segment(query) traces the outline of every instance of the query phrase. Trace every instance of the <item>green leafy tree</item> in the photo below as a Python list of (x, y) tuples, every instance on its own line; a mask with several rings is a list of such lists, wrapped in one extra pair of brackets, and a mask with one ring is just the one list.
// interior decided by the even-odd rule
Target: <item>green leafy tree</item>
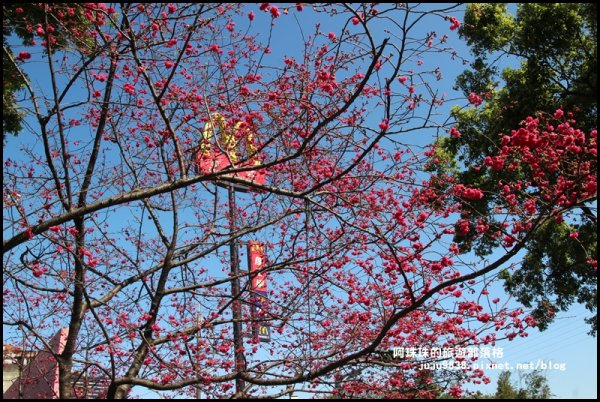
[[(560, 108), (587, 131), (596, 128), (597, 108), (596, 4), (547, 3), (519, 5), (515, 17), (508, 12), (506, 4), (489, 4), (475, 3), (467, 6), (464, 22), (459, 31), (470, 47), (475, 57), (469, 69), (457, 78), (457, 87), (470, 98), (472, 105), (465, 108), (456, 107), (452, 112), (456, 122), (450, 137), (439, 140), (436, 157), (446, 162), (437, 165), (437, 169), (453, 174), (458, 182), (491, 190), (501, 182), (523, 177), (523, 186), (527, 187), (526, 170), (492, 169), (494, 161), (484, 159), (492, 151), (502, 147), (501, 138), (528, 115), (550, 115)], [(585, 320), (591, 325), (591, 334), (596, 334), (597, 279), (596, 260), (597, 229), (596, 188), (593, 193), (568, 219), (548, 223), (536, 233), (524, 263), (512, 271), (503, 272), (506, 290), (526, 306), (531, 308), (541, 330), (545, 329), (559, 310), (565, 310), (576, 301), (585, 305), (594, 315)], [(469, 201), (471, 209), (462, 213), (465, 217), (476, 216), (489, 227), (490, 233), (502, 231), (502, 221), (492, 207), (498, 196), (487, 193), (482, 199)], [(476, 230), (466, 233), (457, 231), (456, 239), (464, 252), (472, 250), (479, 255), (487, 255), (502, 242), (502, 236), (486, 236), (474, 238)], [(499, 68), (508, 58), (520, 60), (519, 67)], [(458, 164), (465, 165), (465, 170), (455, 169)]]
[(514, 387), (510, 380), (511, 372), (507, 371), (503, 371), (499, 376), (497, 384), (497, 390), (494, 396), (495, 399), (515, 399), (517, 396), (517, 391)]
[(21, 75), (16, 63), (17, 59), (7, 41), (8, 36), (14, 33), (15, 28), (14, 19), (16, 6), (11, 5), (3, 5), (3, 109), (3, 140), (6, 133), (17, 134), (22, 128), (22, 124), (23, 114), (17, 109), (16, 93), (25, 87), (25, 77)]
[(17, 105), (17, 98), (19, 91), (25, 89), (28, 78), (18, 65), (31, 59), (31, 55), (26, 49), (15, 54), (9, 43), (8, 38), (14, 34), (21, 39), (23, 47), (27, 49), (41, 41), (47, 54), (60, 49), (75, 48), (88, 53), (94, 45), (90, 39), (90, 35), (83, 34), (91, 28), (90, 20), (98, 16), (90, 16), (90, 7), (69, 3), (11, 3), (3, 5), (3, 144), (7, 133), (17, 135), (22, 129), (24, 114)]
[(550, 389), (547, 378), (538, 370), (535, 370), (523, 376), (525, 388), (520, 388), (517, 394), (517, 399), (550, 399), (553, 395)]
[(511, 380), (511, 372), (507, 371), (500, 373), (497, 384), (497, 390), (495, 394), (491, 396), (494, 399), (550, 399), (553, 395), (550, 389), (547, 378), (539, 370), (535, 370), (526, 374), (520, 373), (520, 385), (515, 385)]

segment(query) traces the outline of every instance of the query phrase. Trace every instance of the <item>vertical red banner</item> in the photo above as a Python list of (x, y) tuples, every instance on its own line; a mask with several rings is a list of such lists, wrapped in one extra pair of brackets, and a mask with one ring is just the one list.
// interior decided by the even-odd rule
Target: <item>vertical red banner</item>
[(265, 272), (260, 272), (256, 273), (264, 268), (265, 260), (264, 246), (261, 242), (251, 241), (248, 244), (249, 268), (252, 280), (251, 285), (252, 291), (257, 292), (267, 292), (267, 276)]
[(269, 323), (263, 320), (263, 306), (265, 305), (267, 293), (267, 274), (264, 272), (258, 272), (265, 268), (265, 257), (264, 246), (261, 242), (251, 241), (248, 244), (249, 269), (251, 276), (251, 289), (256, 299), (252, 309), (253, 317), (258, 321), (253, 324), (252, 332), (254, 336), (258, 336), (259, 340), (263, 342), (270, 342), (271, 336)]

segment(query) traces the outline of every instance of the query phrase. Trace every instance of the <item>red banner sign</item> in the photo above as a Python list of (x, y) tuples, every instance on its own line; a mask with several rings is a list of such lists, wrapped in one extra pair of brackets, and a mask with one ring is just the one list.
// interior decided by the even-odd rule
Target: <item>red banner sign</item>
[(251, 289), (255, 292), (267, 292), (267, 276), (266, 272), (255, 272), (262, 270), (265, 264), (265, 259), (264, 246), (261, 242), (250, 241), (248, 244), (249, 269), (252, 276)]
[(264, 244), (254, 241), (249, 241), (248, 246), (249, 269), (251, 276), (251, 289), (255, 300), (253, 304), (252, 313), (255, 320), (252, 327), (253, 335), (258, 337), (261, 342), (270, 342), (271, 338), (271, 329), (269, 323), (264, 318), (264, 307), (267, 300), (267, 276), (266, 272), (259, 272), (265, 268), (266, 261), (265, 256)]
[[(213, 173), (223, 171), (223, 170), (232, 166), (230, 161), (226, 154), (219, 152), (212, 152), (207, 155), (200, 153), (197, 154), (196, 163), (197, 168), (200, 173)], [(252, 170), (234, 173), (232, 177), (244, 180), (260, 185), (265, 185), (266, 181), (265, 169)], [(238, 168), (255, 167), (259, 165), (252, 161), (250, 162), (237, 164), (233, 167)], [(228, 175), (224, 175), (226, 178)]]

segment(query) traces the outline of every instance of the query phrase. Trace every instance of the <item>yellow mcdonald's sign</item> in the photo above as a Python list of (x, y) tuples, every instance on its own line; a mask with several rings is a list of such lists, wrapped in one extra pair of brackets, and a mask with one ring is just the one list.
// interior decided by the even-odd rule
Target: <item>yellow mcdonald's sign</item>
[[(205, 156), (211, 155), (211, 148), (212, 138), (214, 137), (215, 127), (218, 127), (220, 134), (219, 142), (222, 150), (228, 157), (233, 164), (238, 160), (237, 148), (239, 140), (236, 139), (235, 133), (241, 129), (242, 125), (241, 121), (236, 123), (232, 130), (223, 116), (216, 112), (205, 125), (202, 134), (202, 140), (200, 146), (200, 153)], [(246, 148), (248, 157), (255, 156), (256, 148), (253, 142), (253, 134), (249, 129), (246, 138)], [(259, 165), (260, 161), (255, 158), (255, 165)]]
[[(231, 125), (220, 113), (214, 113), (204, 126), (198, 152), (194, 155), (197, 171), (202, 174), (218, 172), (232, 167), (251, 168), (240, 172), (233, 173), (232, 177), (238, 178), (260, 185), (266, 185), (266, 171), (260, 167), (262, 164), (261, 159), (257, 157), (257, 148), (254, 143), (254, 135), (241, 120)], [(248, 186), (241, 184), (236, 184), (235, 190), (246, 191)], [(247, 161), (239, 162), (240, 157), (245, 154)], [(244, 145), (245, 149), (239, 149), (240, 142)], [(218, 139), (215, 133), (217, 128), (220, 134)], [(213, 145), (213, 136), (215, 140)], [(230, 177), (226, 175), (222, 177)]]
[(270, 326), (269, 326), (265, 324), (261, 324), (258, 328), (258, 337), (261, 342), (270, 342), (271, 340), (271, 335)]
[(261, 342), (271, 342), (271, 331), (269, 323), (264, 321), (263, 308), (265, 304), (266, 300), (266, 291), (255, 291), (259, 298), (255, 300), (251, 310), (253, 319), (252, 328), (252, 332), (253, 336), (258, 337)]

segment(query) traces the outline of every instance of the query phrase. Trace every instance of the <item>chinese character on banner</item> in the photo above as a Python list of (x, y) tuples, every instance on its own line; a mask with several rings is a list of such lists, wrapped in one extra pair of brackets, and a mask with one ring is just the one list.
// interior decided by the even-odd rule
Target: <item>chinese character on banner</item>
[(258, 242), (250, 241), (248, 244), (249, 268), (252, 278), (251, 287), (254, 292), (267, 292), (267, 277), (265, 272), (261, 272), (253, 274), (254, 272), (262, 270), (264, 267), (265, 260), (264, 251), (264, 245)]
[(271, 332), (269, 323), (262, 319), (263, 313), (262, 307), (266, 299), (266, 292), (256, 292), (258, 297), (256, 302), (254, 303), (252, 313), (253, 311), (253, 317), (257, 318), (257, 322), (253, 323), (252, 331), (254, 336), (258, 336), (258, 337), (261, 342), (271, 342)]

